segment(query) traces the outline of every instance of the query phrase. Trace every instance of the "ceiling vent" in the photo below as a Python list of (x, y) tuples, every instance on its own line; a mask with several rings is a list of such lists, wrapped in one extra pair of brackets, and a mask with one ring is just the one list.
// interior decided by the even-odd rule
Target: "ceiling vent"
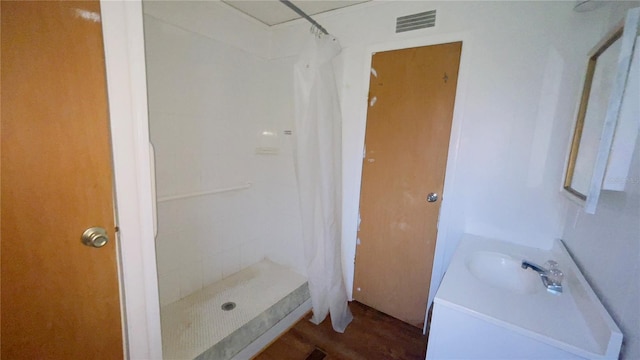
[(424, 12), (400, 17), (397, 18), (396, 25), (396, 33), (398, 33), (415, 30), (426, 28), (433, 27), (435, 26), (436, 18), (436, 10), (433, 10)]

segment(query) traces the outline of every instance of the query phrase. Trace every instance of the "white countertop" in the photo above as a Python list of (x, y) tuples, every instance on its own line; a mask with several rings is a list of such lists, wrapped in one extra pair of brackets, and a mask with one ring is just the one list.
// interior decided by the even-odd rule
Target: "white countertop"
[[(435, 303), (467, 313), (513, 331), (589, 359), (617, 358), (622, 340), (622, 334), (593, 292), (560, 241), (556, 240), (554, 248), (550, 251), (527, 247), (512, 243), (465, 234), (462, 239), (454, 255), (434, 300)], [(518, 261), (527, 260), (542, 265), (548, 260), (556, 260), (564, 274), (563, 293), (558, 295), (547, 292), (540, 281), (539, 290), (525, 294), (512, 291), (490, 285), (480, 280), (468, 270), (467, 264), (473, 254), (482, 251), (490, 251), (505, 254)]]

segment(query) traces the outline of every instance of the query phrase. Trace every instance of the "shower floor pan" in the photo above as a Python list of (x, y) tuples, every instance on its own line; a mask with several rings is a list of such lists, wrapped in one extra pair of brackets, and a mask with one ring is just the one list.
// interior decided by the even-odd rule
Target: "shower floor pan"
[(205, 359), (226, 360), (231, 358), (307, 300), (309, 296), (308, 286), (305, 278), (283, 266), (264, 260), (182, 299), (161, 308), (161, 318), (164, 359)]

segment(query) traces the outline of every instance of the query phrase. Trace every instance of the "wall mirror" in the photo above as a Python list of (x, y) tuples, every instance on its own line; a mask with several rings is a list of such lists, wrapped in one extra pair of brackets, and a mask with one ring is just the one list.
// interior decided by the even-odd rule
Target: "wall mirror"
[(590, 55), (580, 104), (578, 112), (564, 186), (566, 190), (583, 200), (586, 200), (591, 180), (607, 109), (609, 99), (614, 81), (623, 28), (619, 26), (596, 46)]
[(594, 213), (602, 186), (617, 123), (623, 96), (630, 68), (631, 60), (638, 31), (639, 9), (630, 10), (624, 25), (619, 25), (603, 38), (594, 48), (589, 55), (588, 64), (573, 137), (565, 178), (564, 187), (567, 191), (585, 202), (585, 212)]

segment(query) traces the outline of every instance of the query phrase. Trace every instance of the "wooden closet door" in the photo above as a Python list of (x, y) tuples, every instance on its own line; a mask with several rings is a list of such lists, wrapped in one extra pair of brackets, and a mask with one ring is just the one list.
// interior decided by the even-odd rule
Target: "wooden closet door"
[[(437, 224), (444, 181), (462, 42), (382, 52), (373, 55), (363, 165), (360, 207), (361, 222), (358, 234), (359, 244), (356, 251), (354, 289), (354, 299), (422, 329), (425, 317), (437, 231)], [(437, 193), (438, 199), (433, 202), (427, 202), (429, 193)]]
[[(111, 150), (100, 7), (99, 1), (1, 1), (2, 122), (1, 245), (1, 354), (3, 359), (120, 359), (124, 357), (115, 235)], [(101, 248), (85, 246), (80, 239), (86, 229), (95, 226), (106, 229), (109, 241)]]

